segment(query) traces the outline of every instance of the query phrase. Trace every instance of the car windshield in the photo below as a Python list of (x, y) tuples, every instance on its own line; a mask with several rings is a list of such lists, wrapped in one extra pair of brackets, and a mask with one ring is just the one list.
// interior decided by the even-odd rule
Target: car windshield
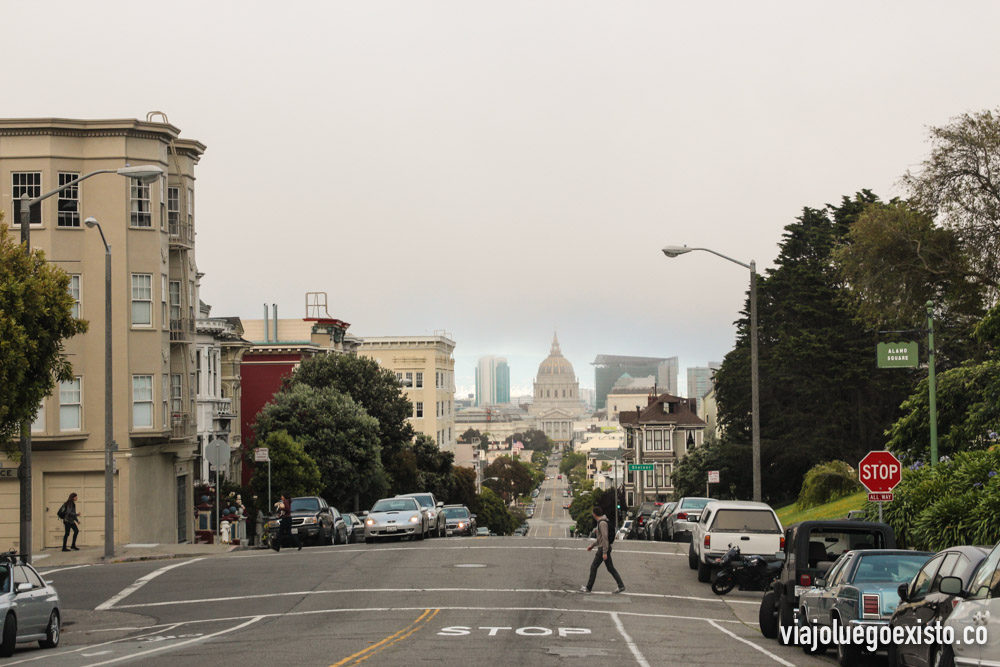
[(307, 498), (293, 498), (291, 502), (291, 512), (300, 511), (317, 511), (321, 508), (318, 499), (306, 497)]
[(717, 510), (711, 531), (759, 533), (779, 533), (780, 529), (771, 511), (767, 510), (739, 509), (724, 509)]
[(11, 592), (10, 581), (11, 583), (10, 570), (8, 565), (0, 565), (0, 593), (7, 593)]
[(916, 574), (929, 558), (927, 554), (916, 555), (900, 554), (872, 554), (870, 555), (862, 555), (853, 579), (854, 583), (899, 583), (911, 581)]
[(394, 498), (392, 499), (383, 499), (376, 502), (371, 511), (372, 512), (409, 511), (419, 509), (416, 499), (410, 498)]
[(710, 499), (706, 498), (685, 498), (680, 503), (679, 509), (703, 509)]
[(446, 508), (442, 511), (447, 518), (468, 518), (469, 514), (467, 510), (463, 508)]
[(426, 508), (430, 508), (434, 506), (434, 504), (432, 501), (431, 496), (427, 495), (421, 495), (417, 496), (407, 496), (414, 499), (418, 502), (420, 506)]

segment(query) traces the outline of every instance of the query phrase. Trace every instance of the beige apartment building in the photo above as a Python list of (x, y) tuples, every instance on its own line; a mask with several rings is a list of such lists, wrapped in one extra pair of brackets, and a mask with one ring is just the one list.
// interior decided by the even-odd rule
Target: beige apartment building
[(455, 431), (454, 341), (443, 333), (429, 336), (364, 337), (358, 354), (375, 359), (384, 367), (395, 372), (414, 408), (411, 422), (416, 431), (434, 438), (441, 450), (454, 452), (457, 435)]
[[(96, 175), (31, 208), (31, 245), (44, 250), (47, 260), (69, 272), (76, 313), (91, 324), (88, 332), (67, 341), (65, 348), (74, 370), (75, 379), (59, 384), (43, 402), (32, 428), (33, 543), (36, 549), (61, 547), (63, 528), (55, 513), (70, 492), (77, 492), (82, 517), (79, 544), (89, 546), (104, 544), (104, 383), (105, 249), (97, 229), (83, 224), (91, 216), (99, 220), (112, 252), (113, 392), (115, 456), (115, 543), (167, 543), (193, 540), (193, 488), (196, 427), (195, 319), (198, 302), (195, 259), (195, 168), (206, 147), (198, 141), (181, 138), (178, 127), (148, 120), (0, 119), (0, 207), (13, 235), (19, 235), (19, 199), (23, 192), (34, 198), (82, 175), (99, 170), (151, 164), (161, 167), (165, 175), (149, 185), (111, 173)], [(18, 479), (0, 476), (0, 548), (6, 549), (18, 543), (19, 517)], [(0, 456), (3, 469), (16, 465)]]

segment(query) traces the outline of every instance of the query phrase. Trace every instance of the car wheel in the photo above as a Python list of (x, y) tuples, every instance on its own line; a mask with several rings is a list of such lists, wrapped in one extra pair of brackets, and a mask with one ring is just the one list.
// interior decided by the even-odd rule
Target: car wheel
[(694, 551), (693, 545), (692, 543), (689, 547), (688, 561), (690, 569), (696, 570), (698, 566), (697, 556)]
[(930, 657), (929, 664), (933, 667), (955, 667), (955, 660), (953, 647), (950, 645), (944, 645), (938, 650), (934, 651)]
[(700, 583), (709, 583), (711, 579), (711, 568), (708, 564), (704, 563), (699, 559), (697, 566), (697, 578)]
[[(901, 663), (897, 645), (894, 642), (887, 647), (887, 663), (888, 667), (900, 667)], [(929, 663), (927, 664), (933, 665), (933, 663)]]
[[(842, 667), (853, 667), (859, 664), (861, 659), (861, 652), (859, 647), (849, 643), (837, 643), (837, 656), (838, 664)], [(839, 618), (835, 617), (838, 623)]]
[(784, 601), (779, 596), (778, 601), (778, 617), (777, 621), (778, 629), (777, 638), (780, 644), (796, 646), (796, 637), (794, 631), (789, 634), (786, 641), (786, 635), (789, 631), (789, 629), (794, 630), (794, 613), (792, 605)]
[(422, 526), (421, 527), (421, 531), (418, 532), (413, 535), (413, 539), (419, 540), (421, 541), (425, 539), (425, 533)]
[(438, 535), (439, 538), (443, 538), (447, 536), (446, 528), (446, 524), (441, 524), (439, 528)]
[[(821, 655), (825, 654), (827, 649), (826, 645), (817, 642), (815, 650), (813, 649), (812, 644), (803, 644), (802, 646), (803, 652), (807, 655)], [(805, 623), (806, 614), (804, 608), (800, 613), (800, 620), (801, 618), (804, 625)], [(818, 628), (814, 624), (812, 627), (814, 634)]]
[(777, 636), (777, 615), (775, 601), (775, 593), (772, 591), (768, 591), (763, 598), (760, 605), (758, 623), (764, 637), (770, 639), (775, 639)]
[(49, 623), (46, 629), (46, 639), (38, 641), (41, 648), (56, 648), (60, 640), (60, 616), (58, 610), (53, 610), (50, 615)]
[(17, 627), (16, 617), (12, 613), (8, 613), (4, 622), (2, 640), (0, 643), (0, 657), (10, 657), (13, 653), (16, 645)]

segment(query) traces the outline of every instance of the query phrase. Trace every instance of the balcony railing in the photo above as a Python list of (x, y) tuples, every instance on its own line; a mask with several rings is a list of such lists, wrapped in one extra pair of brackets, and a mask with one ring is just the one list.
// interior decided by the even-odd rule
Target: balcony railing
[(172, 413), (171, 418), (171, 439), (176, 440), (184, 440), (195, 437), (196, 433), (196, 420), (192, 416), (187, 413)]
[(168, 221), (168, 229), (169, 243), (171, 248), (191, 248), (193, 244), (193, 231), (191, 227), (187, 222), (173, 221)]
[(181, 342), (193, 340), (195, 328), (194, 325), (194, 320), (187, 318), (180, 319), (170, 319), (170, 340), (173, 342)]
[(225, 399), (216, 399), (213, 405), (213, 418), (220, 419), (231, 419), (236, 417), (232, 405), (232, 398), (227, 398)]

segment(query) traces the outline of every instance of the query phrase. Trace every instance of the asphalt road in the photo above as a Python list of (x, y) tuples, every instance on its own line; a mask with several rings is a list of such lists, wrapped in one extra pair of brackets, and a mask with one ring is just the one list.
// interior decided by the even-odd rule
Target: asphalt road
[(528, 538), (459, 538), (306, 548), (301, 551), (247, 551), (218, 557), (42, 570), (57, 586), (64, 605), (64, 642), (54, 651), (25, 646), (3, 664), (72, 665), (142, 664), (147, 665), (296, 665), (415, 664), (471, 665), (485, 660), (495, 664), (570, 664), (590, 657), (618, 665), (830, 665), (830, 658), (812, 658), (761, 636), (756, 624), (759, 594), (736, 592), (719, 599), (688, 568), (685, 544), (617, 542), (613, 554), (628, 591), (613, 596), (614, 581), (602, 568), (592, 595), (574, 592), (585, 582), (593, 555), (584, 550), (589, 541), (555, 534), (569, 525), (560, 491), (550, 503), (540, 503)]

